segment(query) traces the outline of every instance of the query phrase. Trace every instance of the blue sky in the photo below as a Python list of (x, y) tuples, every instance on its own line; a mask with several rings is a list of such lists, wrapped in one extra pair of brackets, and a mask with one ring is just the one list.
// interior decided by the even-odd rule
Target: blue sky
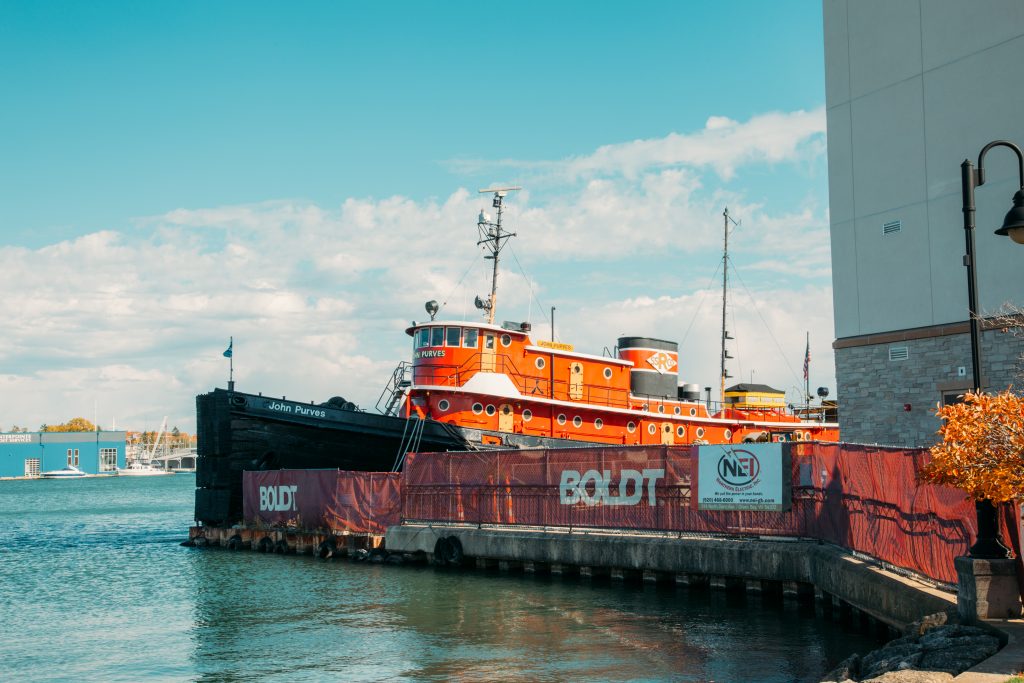
[[(794, 389), (806, 330), (812, 331), (813, 383), (834, 386), (824, 122), (823, 54), (820, 4), (801, 2), (478, 3), (0, 2), (0, 127), (0, 277), (7, 291), (8, 337), (0, 342), (7, 388), (0, 400), (0, 426), (37, 425), (83, 415), (133, 428), (154, 427), (165, 413), (184, 429), (193, 427), (193, 396), (223, 382), (222, 339), (235, 335), (239, 388), (320, 400), (337, 393), (371, 405), (394, 364), (408, 355), (402, 325), (422, 315), (422, 300), (451, 300), (446, 316), (462, 318), (467, 298), (486, 289), (483, 265), (475, 250), (476, 189), (495, 182), (521, 184), (525, 191), (510, 199), (509, 219), (519, 234), (503, 285), (504, 319), (545, 319), (547, 306), (558, 306), (558, 335), (585, 351), (599, 352), (622, 332), (679, 340), (685, 380), (714, 384), (717, 304), (711, 298), (725, 204), (743, 222), (734, 239), (736, 265), (757, 306), (738, 289), (734, 309), (743, 377)], [(458, 287), (458, 278), (476, 260), (479, 264)]]

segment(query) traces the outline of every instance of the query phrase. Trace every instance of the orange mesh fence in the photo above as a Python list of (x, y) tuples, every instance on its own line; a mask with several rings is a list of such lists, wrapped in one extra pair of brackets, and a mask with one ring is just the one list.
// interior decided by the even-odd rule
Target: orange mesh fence
[(401, 508), (401, 475), (397, 473), (379, 473), (330, 470), (243, 471), (243, 517), (246, 524), (257, 527), (383, 534), (388, 526), (399, 524)]
[[(698, 446), (619, 447), (409, 454), (403, 474), (402, 517), (408, 520), (571, 527), (590, 527), (763, 536), (793, 536), (824, 540), (949, 584), (957, 580), (952, 558), (965, 554), (976, 533), (975, 504), (957, 489), (918, 484), (915, 473), (929, 456), (926, 449), (903, 449), (820, 443), (787, 444), (791, 469), (788, 473), (792, 504), (787, 511), (698, 511), (696, 502)], [(1019, 549), (1015, 506), (1007, 506), (1001, 515), (1004, 537)]]

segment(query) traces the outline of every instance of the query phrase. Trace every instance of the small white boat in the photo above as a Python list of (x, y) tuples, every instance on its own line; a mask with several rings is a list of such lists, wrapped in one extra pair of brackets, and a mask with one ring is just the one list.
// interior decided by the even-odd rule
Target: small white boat
[(155, 467), (150, 464), (143, 463), (139, 461), (134, 461), (125, 468), (117, 468), (117, 476), (161, 476), (174, 474), (173, 471), (163, 469)]
[(75, 478), (88, 476), (86, 473), (74, 466), (68, 465), (64, 469), (49, 471), (41, 473), (41, 478), (58, 479)]

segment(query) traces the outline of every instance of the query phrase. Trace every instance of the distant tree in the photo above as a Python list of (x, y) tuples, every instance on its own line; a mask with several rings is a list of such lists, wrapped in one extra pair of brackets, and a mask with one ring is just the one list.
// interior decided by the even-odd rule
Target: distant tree
[(63, 424), (49, 426), (44, 424), (39, 431), (50, 432), (83, 432), (96, 431), (96, 427), (93, 423), (82, 417), (76, 417)]
[(988, 499), (998, 503), (1024, 497), (1024, 398), (1007, 390), (1001, 393), (992, 394), (968, 392), (964, 396), (964, 402), (937, 408), (936, 414), (944, 421), (939, 431), (943, 441), (931, 448), (932, 461), (921, 468), (920, 476), (923, 481), (960, 488), (976, 500)]

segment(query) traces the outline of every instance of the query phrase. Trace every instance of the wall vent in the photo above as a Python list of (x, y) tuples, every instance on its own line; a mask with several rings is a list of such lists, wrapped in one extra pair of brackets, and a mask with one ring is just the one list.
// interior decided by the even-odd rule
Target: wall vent
[(901, 232), (902, 225), (901, 220), (888, 221), (890, 222), (883, 223), (882, 228), (883, 235), (887, 235), (896, 233)]
[(896, 361), (907, 360), (909, 357), (909, 350), (907, 346), (894, 346), (888, 348), (889, 358), (890, 361)]

